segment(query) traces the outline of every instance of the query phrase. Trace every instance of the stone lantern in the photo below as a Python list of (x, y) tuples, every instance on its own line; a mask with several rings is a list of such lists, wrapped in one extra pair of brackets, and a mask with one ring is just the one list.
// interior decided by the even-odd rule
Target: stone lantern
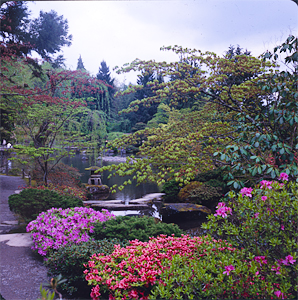
[(93, 166), (89, 168), (84, 169), (86, 170), (90, 170), (91, 174), (89, 180), (88, 178), (88, 183), (86, 186), (87, 190), (95, 197), (92, 198), (105, 199), (109, 196), (110, 190), (108, 186), (107, 185), (103, 185), (101, 181), (101, 174), (95, 172), (100, 168), (96, 166)]

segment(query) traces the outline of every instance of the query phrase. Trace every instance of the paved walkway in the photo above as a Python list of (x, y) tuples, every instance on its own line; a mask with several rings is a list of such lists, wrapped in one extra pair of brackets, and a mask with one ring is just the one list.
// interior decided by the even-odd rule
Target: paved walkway
[(0, 175), (0, 277), (0, 293), (5, 300), (35, 300), (40, 298), (40, 284), (48, 282), (47, 271), (39, 257), (35, 256), (30, 247), (31, 245), (29, 234), (7, 234), (7, 232), (15, 227), (17, 223), (17, 220), (13, 213), (9, 210), (8, 201), (8, 197), (16, 191), (20, 186), (24, 186), (25, 182), (21, 178), (9, 176)]

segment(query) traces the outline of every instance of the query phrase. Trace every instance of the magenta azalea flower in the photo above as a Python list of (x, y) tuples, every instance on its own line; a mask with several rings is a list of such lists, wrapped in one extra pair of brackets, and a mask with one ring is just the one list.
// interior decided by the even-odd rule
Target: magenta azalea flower
[(284, 181), (288, 181), (288, 174), (286, 173), (281, 173), (279, 179), (280, 180)]
[(224, 218), (228, 216), (228, 214), (226, 213), (232, 214), (232, 209), (228, 207), (225, 206), (225, 203), (221, 202), (219, 204), (218, 202), (216, 213), (215, 212), (214, 216), (220, 216)]
[(290, 255), (288, 255), (283, 261), (282, 259), (282, 263), (285, 265), (293, 264), (297, 261)]
[(262, 201), (266, 201), (267, 200), (267, 196), (262, 196), (261, 199)]
[(225, 266), (225, 270), (227, 270), (223, 272), (223, 274), (227, 274), (229, 277), (230, 271), (235, 270), (234, 266), (230, 265), (229, 266)]
[(282, 297), (280, 298), (284, 299), (284, 296), (282, 292), (280, 291), (275, 291), (274, 293), (278, 298)]
[(242, 196), (245, 196), (252, 197), (251, 192), (252, 194), (253, 188), (245, 188), (247, 187), (243, 188), (240, 190), (240, 194), (241, 192)]
[(271, 187), (272, 181), (262, 180), (260, 183), (260, 188), (265, 188), (272, 189), (272, 185)]

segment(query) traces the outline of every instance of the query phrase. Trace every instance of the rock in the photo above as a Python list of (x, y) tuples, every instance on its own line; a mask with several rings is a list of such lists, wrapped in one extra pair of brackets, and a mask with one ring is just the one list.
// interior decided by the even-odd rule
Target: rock
[(92, 194), (94, 195), (97, 194), (108, 194), (109, 196), (110, 191), (109, 187), (106, 185), (86, 185), (87, 190)]
[(161, 211), (162, 216), (162, 220), (165, 222), (174, 222), (198, 218), (205, 218), (206, 216), (207, 215), (211, 213), (210, 209), (204, 206), (196, 204), (188, 203), (164, 203), (164, 205)]

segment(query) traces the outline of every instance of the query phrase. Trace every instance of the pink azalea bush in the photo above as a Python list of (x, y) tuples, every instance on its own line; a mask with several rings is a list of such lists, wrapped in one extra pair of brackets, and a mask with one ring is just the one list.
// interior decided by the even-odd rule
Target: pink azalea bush
[(83, 207), (76, 207), (67, 209), (57, 208), (53, 208), (39, 214), (36, 220), (30, 222), (26, 227), (26, 231), (31, 233), (31, 237), (34, 243), (32, 249), (37, 251), (40, 255), (44, 256), (48, 255), (51, 251), (56, 250), (70, 243), (78, 244), (79, 243), (88, 241), (89, 237), (88, 232), (92, 233), (96, 223), (105, 221), (115, 217), (115, 216), (106, 210), (96, 211), (91, 208)]
[(283, 182), (262, 180), (258, 186), (248, 189), (244, 187), (237, 196), (234, 192), (229, 192), (229, 199), (224, 207), (230, 208), (233, 214), (222, 215), (217, 213), (208, 217), (210, 221), (203, 225), (203, 229), (209, 229), (211, 233), (221, 237), (225, 239), (235, 247), (239, 248), (243, 248), (246, 253), (247, 257), (252, 256), (261, 257), (272, 266), (268, 269), (268, 273), (272, 278), (272, 282), (277, 282), (281, 277), (288, 286), (288, 295), (284, 290), (274, 293), (275, 297), (286, 298), (290, 295), (297, 296), (297, 283), (298, 271), (297, 262), (298, 224), (298, 182), (287, 182), (289, 176), (285, 173), (281, 173), (279, 180)]
[[(151, 238), (149, 242), (131, 241), (130, 245), (122, 248), (117, 244), (113, 253), (109, 255), (95, 254), (91, 257), (85, 271), (86, 279), (92, 286), (91, 299), (96, 300), (109, 295), (109, 299), (150, 299), (215, 298), (245, 298), (250, 297), (257, 298), (266, 296), (270, 298), (276, 298), (274, 293), (282, 290), (284, 296), (289, 296), (288, 289), (281, 278), (272, 283), (267, 271), (271, 268), (263, 257), (246, 259), (244, 251), (231, 246), (227, 241), (217, 240), (209, 236), (203, 237), (190, 237), (186, 235), (179, 237), (161, 235), (156, 238)], [(283, 264), (282, 269), (283, 275), (288, 275)]]

